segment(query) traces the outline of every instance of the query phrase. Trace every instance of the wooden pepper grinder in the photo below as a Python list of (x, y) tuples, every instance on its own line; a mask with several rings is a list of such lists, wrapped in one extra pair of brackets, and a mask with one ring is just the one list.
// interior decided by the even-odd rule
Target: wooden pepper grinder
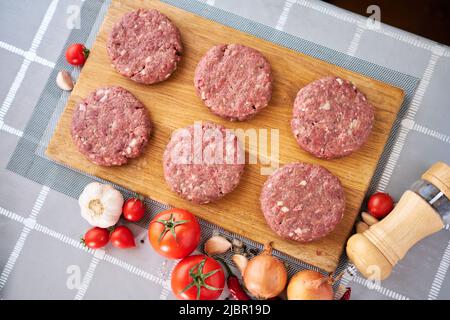
[(433, 165), (422, 175), (421, 180), (416, 181), (403, 195), (391, 213), (381, 221), (373, 225), (367, 230), (362, 233), (351, 236), (347, 243), (346, 251), (349, 258), (366, 278), (378, 278), (382, 280), (387, 278), (398, 261), (402, 259), (412, 246), (424, 238), (442, 229), (445, 223), (450, 223), (450, 167), (441, 161)]

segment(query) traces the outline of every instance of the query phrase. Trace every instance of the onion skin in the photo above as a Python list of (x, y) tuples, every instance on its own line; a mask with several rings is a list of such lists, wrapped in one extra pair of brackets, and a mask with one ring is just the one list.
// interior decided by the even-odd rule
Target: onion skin
[(318, 272), (310, 270), (305, 270), (299, 272), (292, 277), (289, 283), (287, 290), (287, 294), (288, 300), (333, 300), (334, 296), (333, 288), (332, 287), (333, 279), (328, 276), (324, 276)]
[(278, 259), (272, 256), (270, 244), (267, 244), (263, 253), (251, 259), (244, 271), (243, 278), (246, 289), (254, 296), (259, 299), (269, 299), (278, 296), (285, 288), (287, 281), (287, 273), (285, 265)]

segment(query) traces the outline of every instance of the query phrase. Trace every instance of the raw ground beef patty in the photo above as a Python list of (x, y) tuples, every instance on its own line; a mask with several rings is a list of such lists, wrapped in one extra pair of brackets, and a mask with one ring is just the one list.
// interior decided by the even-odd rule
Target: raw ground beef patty
[(71, 131), (72, 138), (79, 151), (83, 154), (92, 162), (99, 165), (108, 166), (121, 165), (126, 163), (130, 158), (134, 158), (140, 155), (148, 141), (151, 130), (151, 122), (147, 112), (143, 104), (139, 101), (128, 91), (120, 87), (104, 87), (94, 91), (77, 106), (73, 113)]
[(331, 159), (348, 155), (357, 150), (364, 144), (370, 134), (374, 120), (374, 110), (365, 97), (351, 82), (335, 77), (326, 77), (313, 82), (302, 88), (298, 93), (294, 103), (293, 114), (291, 125), (293, 133), (298, 143), (303, 149), (320, 158)]
[(342, 219), (345, 208), (344, 192), (340, 180), (324, 168), (318, 165), (303, 163), (293, 163), (284, 166), (273, 173), (264, 184), (260, 197), (261, 207), (266, 220), (271, 229), (281, 237), (301, 242), (309, 242), (323, 237), (330, 233)]
[[(198, 204), (204, 204), (218, 200), (230, 192), (237, 186), (244, 171), (245, 157), (238, 139), (233, 133), (226, 134), (226, 130), (223, 126), (213, 123), (197, 123), (186, 128), (176, 130), (172, 135), (171, 139), (166, 148), (163, 158), (164, 176), (171, 189), (183, 198)], [(240, 160), (239, 154), (244, 155), (244, 159)]]
[(175, 25), (164, 15), (155, 9), (150, 10), (140, 9), (135, 11), (127, 13), (114, 25), (108, 39), (107, 48), (108, 54), (114, 67), (122, 75), (140, 83), (146, 84), (150, 84), (162, 81), (166, 79), (174, 72), (181, 57), (182, 47), (181, 39), (179, 31)]
[(263, 55), (256, 50), (239, 44), (231, 44), (229, 45), (219, 45), (210, 49), (200, 61), (196, 69), (194, 82), (198, 95), (209, 109), (217, 115), (229, 120), (235, 120), (242, 121), (251, 118), (268, 104), (271, 98), (272, 88), (272, 78), (270, 65)]

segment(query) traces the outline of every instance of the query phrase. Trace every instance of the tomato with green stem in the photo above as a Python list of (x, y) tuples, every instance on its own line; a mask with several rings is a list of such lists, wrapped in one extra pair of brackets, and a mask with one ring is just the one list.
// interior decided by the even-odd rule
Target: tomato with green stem
[(79, 66), (84, 64), (89, 54), (89, 49), (88, 49), (82, 44), (78, 43), (74, 43), (67, 48), (66, 53), (66, 59), (68, 63), (75, 66)]
[(200, 235), (201, 233), (200, 226), (195, 216), (187, 210), (174, 208), (161, 212), (150, 222), (148, 234), (150, 243), (155, 250), (161, 255), (170, 259), (180, 259), (186, 257), (194, 251), (200, 242)]
[(178, 263), (174, 269), (171, 276), (171, 285), (173, 293), (178, 299), (189, 300), (216, 300), (221, 294), (225, 284), (225, 276), (221, 264), (214, 259), (205, 255), (194, 255), (185, 258)]

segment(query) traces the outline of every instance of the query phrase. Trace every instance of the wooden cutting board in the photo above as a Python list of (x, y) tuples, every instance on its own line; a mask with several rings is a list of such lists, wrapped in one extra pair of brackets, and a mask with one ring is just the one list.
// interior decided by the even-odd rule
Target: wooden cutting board
[[(113, 182), (158, 201), (177, 207), (186, 208), (199, 216), (228, 230), (262, 243), (270, 240), (278, 250), (328, 271), (335, 270), (346, 240), (350, 233), (361, 204), (403, 99), (403, 90), (279, 46), (157, 1), (115, 0), (112, 4), (91, 51), (90, 56), (82, 71), (48, 147), (47, 153), (50, 158), (74, 168)], [(346, 211), (343, 219), (334, 232), (321, 240), (306, 244), (281, 239), (269, 229), (260, 210), (259, 199), (260, 189), (267, 177), (260, 174), (261, 164), (247, 164), (242, 181), (234, 191), (218, 202), (206, 205), (195, 205), (180, 198), (169, 189), (163, 177), (162, 154), (173, 130), (190, 125), (199, 120), (214, 121), (230, 128), (257, 129), (279, 129), (279, 166), (291, 162), (302, 161), (320, 164), (339, 177), (345, 189), (346, 199)], [(293, 102), (299, 89), (314, 80), (327, 75), (334, 75), (350, 80), (363, 92), (375, 107), (375, 124), (369, 140), (361, 150), (350, 156), (335, 160), (319, 160), (299, 148), (290, 130), (290, 121)], [(96, 166), (79, 153), (72, 142), (70, 131), (72, 112), (77, 104), (98, 86), (119, 85), (129, 90), (147, 106), (154, 125), (150, 142), (143, 155), (124, 166), (111, 168)], [(197, 96), (193, 84), (194, 71), (198, 61), (209, 48), (220, 43), (240, 43), (257, 49), (265, 55), (271, 64), (274, 78), (273, 96), (269, 106), (248, 122), (228, 122), (210, 113)], [(156, 8), (169, 17), (180, 29), (185, 50), (177, 70), (166, 82), (148, 86), (138, 84), (119, 75), (111, 66), (106, 50), (107, 37), (113, 25), (124, 13), (139, 8)]]

